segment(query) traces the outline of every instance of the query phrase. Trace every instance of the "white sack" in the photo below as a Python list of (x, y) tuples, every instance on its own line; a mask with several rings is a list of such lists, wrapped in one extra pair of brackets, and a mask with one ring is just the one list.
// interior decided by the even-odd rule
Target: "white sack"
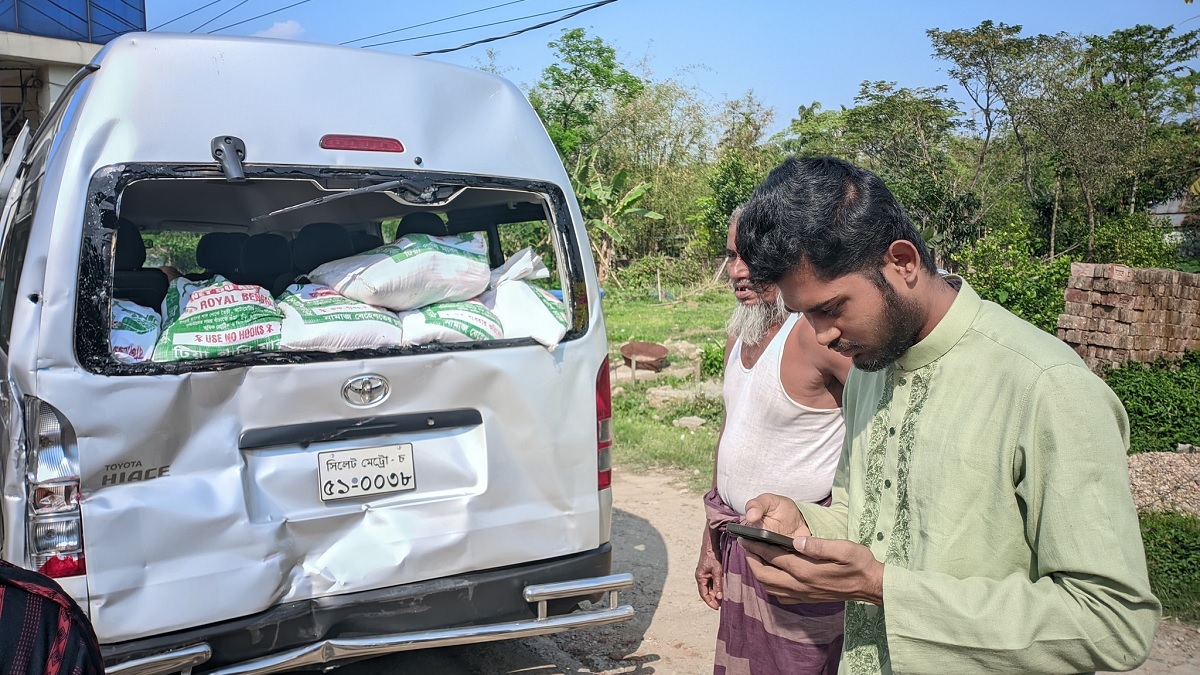
[(278, 300), (278, 306), (283, 311), (281, 349), (285, 351), (302, 351), (311, 350), (331, 352), (398, 346), (403, 343), (400, 319), (389, 311), (344, 297), (328, 286), (316, 284), (297, 284), (288, 287)]
[(113, 299), (111, 309), (111, 326), (110, 335), (112, 355), (118, 361), (124, 363), (136, 363), (150, 359), (161, 332), (160, 317), (157, 311), (126, 300)]
[(504, 337), (503, 327), (498, 318), (480, 302), (471, 300), (462, 302), (438, 303), (400, 314), (405, 344), (410, 345), (427, 344), (431, 342), (451, 343), (500, 339)]
[(154, 351), (153, 360), (158, 362), (221, 357), (257, 351), (274, 351), (279, 347), (282, 315), (268, 291), (259, 286), (234, 284), (218, 274), (210, 280), (193, 282), (181, 277), (170, 284), (163, 306), (164, 328)]
[(405, 311), (440, 302), (464, 301), (476, 297), (487, 288), (489, 277), (485, 237), (480, 231), (448, 236), (416, 234), (404, 235), (396, 241), (357, 255), (321, 264), (307, 276), (311, 281), (331, 287), (344, 296), (366, 303), (398, 311)]
[(491, 289), (478, 299), (495, 314), (503, 325), (505, 338), (530, 337), (552, 350), (566, 333), (568, 324), (565, 305), (546, 290), (527, 284), (525, 280), (545, 278), (550, 275), (540, 257), (530, 248), (525, 248), (515, 254), (501, 267), (492, 272)]

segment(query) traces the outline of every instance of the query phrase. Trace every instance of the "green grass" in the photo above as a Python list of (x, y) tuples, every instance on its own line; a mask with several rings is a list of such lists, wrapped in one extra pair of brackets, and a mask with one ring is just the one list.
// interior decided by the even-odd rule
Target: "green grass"
[(1176, 617), (1191, 622), (1200, 622), (1200, 519), (1192, 515), (1173, 513), (1141, 513), (1140, 518), (1150, 580), (1153, 591), (1162, 603), (1164, 615)]
[[(678, 387), (687, 385), (689, 381), (676, 379), (661, 379), (653, 382), (623, 383), (614, 397), (614, 435), (613, 456), (615, 464), (637, 471), (649, 469), (667, 469), (681, 472), (687, 476), (691, 488), (703, 492), (711, 486), (714, 453), (724, 408), (719, 399), (701, 397), (662, 408), (649, 405), (647, 392), (650, 388), (670, 385)], [(698, 429), (692, 430), (673, 426), (673, 420), (687, 416), (697, 416), (706, 419), (706, 424)]]
[(719, 339), (724, 342), (724, 325), (736, 302), (731, 292), (725, 289), (717, 289), (666, 303), (660, 303), (653, 299), (628, 299), (606, 298), (604, 302), (604, 312), (610, 344), (614, 351), (624, 344), (633, 341), (645, 341), (661, 343), (668, 339), (689, 341), (698, 344), (707, 340)]
[[(694, 489), (705, 492), (711, 484), (714, 451), (723, 414), (723, 407), (720, 399), (700, 398), (660, 409), (649, 406), (647, 392), (650, 388), (668, 386), (679, 388), (692, 384), (691, 379), (661, 378), (651, 382), (614, 382), (614, 461), (619, 465), (635, 470), (654, 468), (680, 471), (686, 475)], [(724, 343), (724, 325), (736, 301), (727, 289), (719, 289), (688, 295), (681, 294), (681, 300), (664, 303), (648, 298), (609, 297), (603, 302), (611, 353), (616, 363), (620, 360), (619, 349), (623, 344), (635, 341), (663, 342), (684, 340), (700, 346), (708, 342)], [(686, 415), (706, 418), (706, 425), (694, 431), (673, 426), (672, 421)]]

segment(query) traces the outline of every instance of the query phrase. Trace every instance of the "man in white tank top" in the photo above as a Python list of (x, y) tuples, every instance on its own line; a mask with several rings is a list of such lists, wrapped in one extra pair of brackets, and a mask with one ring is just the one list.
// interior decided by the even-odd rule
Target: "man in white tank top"
[(818, 344), (810, 322), (787, 312), (775, 288), (751, 288), (748, 269), (738, 255), (735, 241), (738, 210), (731, 218), (727, 246), (727, 270), (738, 305), (729, 321), (724, 386), (725, 419), (718, 442), (713, 489), (705, 498), (708, 523), (704, 533), (696, 575), (700, 595), (706, 604), (721, 611), (714, 675), (835, 674), (842, 646), (842, 603), (784, 604), (764, 592), (748, 569), (738, 538), (724, 532), (726, 522), (742, 522), (747, 501), (765, 492), (786, 495), (797, 501), (821, 502), (829, 496), (842, 447), (844, 431), (841, 408), (842, 387), (852, 364), (849, 359)]

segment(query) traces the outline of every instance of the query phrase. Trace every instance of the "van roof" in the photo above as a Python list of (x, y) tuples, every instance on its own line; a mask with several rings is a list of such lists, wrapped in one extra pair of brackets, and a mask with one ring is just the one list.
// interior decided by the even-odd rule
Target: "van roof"
[[(81, 164), (92, 172), (103, 166), (131, 162), (213, 163), (210, 144), (214, 137), (232, 135), (246, 142), (246, 163), (415, 169), (547, 180), (568, 186), (559, 157), (526, 97), (513, 83), (491, 74), (426, 59), (353, 48), (261, 38), (130, 33), (111, 41), (92, 61), (101, 68), (82, 82), (63, 124), (74, 127), (71, 137), (88, 139)], [(396, 138), (404, 145), (403, 153), (321, 149), (319, 139), (330, 133)]]

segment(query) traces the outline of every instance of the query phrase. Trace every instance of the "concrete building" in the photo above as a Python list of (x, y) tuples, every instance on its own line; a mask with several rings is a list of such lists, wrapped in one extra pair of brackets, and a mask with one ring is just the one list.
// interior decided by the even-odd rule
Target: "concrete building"
[(123, 33), (146, 30), (144, 0), (0, 0), (0, 124), (4, 156), (8, 154), (12, 142), (26, 121), (36, 127), (64, 86), (81, 66), (89, 62), (103, 44)]

